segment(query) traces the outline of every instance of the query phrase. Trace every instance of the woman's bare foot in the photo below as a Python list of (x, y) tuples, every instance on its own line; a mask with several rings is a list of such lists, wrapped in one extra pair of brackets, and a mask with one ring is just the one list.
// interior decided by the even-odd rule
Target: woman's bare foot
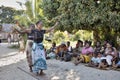
[(30, 72), (33, 72), (32, 67), (33, 66), (29, 66)]
[(45, 75), (45, 74), (42, 69), (39, 74), (40, 75)]

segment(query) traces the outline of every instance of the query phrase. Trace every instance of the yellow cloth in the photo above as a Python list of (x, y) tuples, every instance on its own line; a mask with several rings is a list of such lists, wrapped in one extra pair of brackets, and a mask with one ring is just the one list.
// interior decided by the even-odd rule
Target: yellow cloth
[(90, 56), (86, 55), (80, 55), (80, 58), (84, 60), (82, 61), (86, 63), (90, 62)]

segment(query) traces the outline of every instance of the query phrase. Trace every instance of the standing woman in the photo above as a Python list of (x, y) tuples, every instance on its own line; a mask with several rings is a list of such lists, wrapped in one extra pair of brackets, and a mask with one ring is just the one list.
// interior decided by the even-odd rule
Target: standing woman
[(33, 72), (37, 74), (35, 75), (40, 75), (44, 74), (43, 71), (44, 70), (48, 69), (47, 68), (46, 60), (44, 48), (42, 41), (43, 43), (44, 34), (51, 31), (55, 28), (55, 25), (56, 27), (58, 23), (57, 23), (51, 28), (47, 30), (43, 30), (42, 27), (42, 22), (40, 21), (39, 20), (36, 24), (36, 29), (33, 31), (34, 35), (34, 42), (32, 48), (33, 46), (32, 54), (32, 58), (33, 68)]
[(22, 31), (19, 31), (19, 30), (15, 28), (15, 32), (16, 31), (21, 34), (27, 34), (27, 38), (26, 47), (25, 52), (26, 50), (26, 56), (28, 64), (30, 71), (31, 73), (32, 71), (32, 47), (34, 36), (33, 32), (35, 28), (35, 26), (36, 25), (32, 24), (28, 27), (30, 28)]
[(34, 35), (32, 31), (35, 29), (35, 25), (33, 24), (32, 23), (29, 27), (30, 29), (31, 30), (27, 32), (27, 37), (26, 50), (26, 54), (28, 65), (31, 73), (32, 71), (32, 47), (33, 43)]

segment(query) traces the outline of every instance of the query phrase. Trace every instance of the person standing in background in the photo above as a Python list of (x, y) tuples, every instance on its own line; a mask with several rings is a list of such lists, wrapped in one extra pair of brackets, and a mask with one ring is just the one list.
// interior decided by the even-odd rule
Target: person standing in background
[(8, 43), (9, 46), (11, 43), (11, 34), (9, 33), (7, 37)]
[(2, 35), (0, 33), (0, 45), (2, 42)]

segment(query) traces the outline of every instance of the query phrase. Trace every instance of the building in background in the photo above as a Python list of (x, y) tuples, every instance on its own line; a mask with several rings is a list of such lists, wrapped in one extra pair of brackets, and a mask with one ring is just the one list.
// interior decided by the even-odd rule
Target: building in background
[(7, 40), (8, 36), (9, 33), (11, 36), (12, 43), (13, 42), (15, 42), (19, 40), (19, 34), (15, 32), (13, 34), (13, 28), (15, 24), (2, 24), (1, 27), (1, 31), (0, 32), (2, 41), (3, 40)]

